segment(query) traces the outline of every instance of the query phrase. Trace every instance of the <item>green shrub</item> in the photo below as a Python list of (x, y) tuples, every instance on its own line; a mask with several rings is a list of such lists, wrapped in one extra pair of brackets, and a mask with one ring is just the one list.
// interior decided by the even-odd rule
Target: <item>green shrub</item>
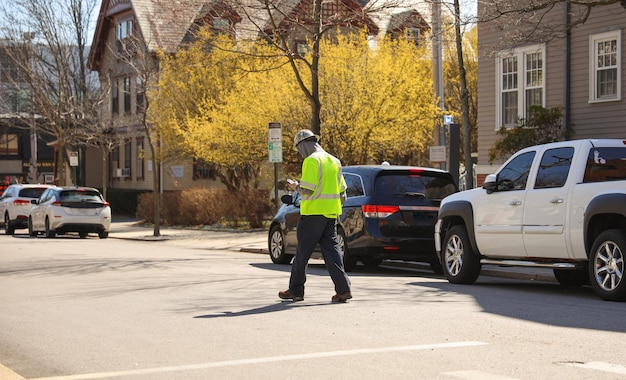
[(547, 109), (540, 106), (532, 106), (528, 109), (531, 115), (529, 119), (522, 119), (518, 120), (518, 124), (512, 128), (502, 127), (496, 132), (500, 137), (489, 150), (488, 157), (488, 161), (491, 165), (495, 159), (500, 159), (505, 160), (520, 149), (535, 145), (567, 140), (571, 138), (574, 132), (572, 126), (564, 126), (561, 121), (562, 115), (562, 109), (559, 107), (554, 107)]
[[(221, 225), (237, 228), (245, 227), (256, 228), (262, 227), (265, 220), (271, 218), (271, 205), (269, 199), (269, 194), (267, 190), (257, 190), (234, 192), (222, 189), (195, 188), (186, 190), (165, 192), (162, 197), (161, 212), (161, 224), (166, 225), (195, 226), (210, 225), (208, 226)], [(139, 195), (136, 216), (148, 223), (154, 223), (154, 208), (152, 192)]]

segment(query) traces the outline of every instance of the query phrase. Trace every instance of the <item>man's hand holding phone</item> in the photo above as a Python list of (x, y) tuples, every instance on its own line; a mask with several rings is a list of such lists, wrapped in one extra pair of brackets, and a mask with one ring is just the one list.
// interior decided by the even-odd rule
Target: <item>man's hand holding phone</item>
[(298, 182), (291, 179), (287, 179), (287, 181), (289, 188), (293, 191), (295, 191), (298, 184)]

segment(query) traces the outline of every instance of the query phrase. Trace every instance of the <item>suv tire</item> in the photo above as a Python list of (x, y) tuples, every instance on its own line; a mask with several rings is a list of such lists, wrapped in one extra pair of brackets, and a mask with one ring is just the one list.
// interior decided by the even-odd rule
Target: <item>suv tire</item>
[(268, 245), (270, 257), (273, 263), (278, 264), (289, 264), (294, 256), (292, 255), (285, 254), (284, 237), (280, 226), (274, 225), (270, 231)]

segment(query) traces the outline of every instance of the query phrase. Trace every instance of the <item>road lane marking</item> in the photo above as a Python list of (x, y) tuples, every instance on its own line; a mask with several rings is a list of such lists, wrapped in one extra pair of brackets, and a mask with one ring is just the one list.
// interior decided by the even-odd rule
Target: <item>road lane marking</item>
[(109, 378), (127, 376), (151, 374), (155, 373), (198, 370), (222, 367), (257, 364), (286, 361), (355, 355), (383, 353), (388, 352), (415, 351), (448, 348), (460, 348), (484, 345), (488, 343), (473, 341), (466, 341), (464, 342), (454, 342), (434, 344), (399, 346), (365, 349), (361, 349), (334, 351), (266, 357), (222, 361), (176, 366), (161, 367), (131, 370), (60, 376), (40, 378), (30, 380), (71, 380), (90, 379)]
[(580, 362), (568, 362), (570, 363), (565, 363), (566, 365), (581, 368), (589, 369), (618, 374), (622, 375), (626, 375), (626, 367), (609, 363), (603, 362), (588, 362), (584, 363)]
[(462, 371), (446, 372), (441, 374), (445, 375), (466, 380), (517, 380), (516, 378), (500, 375), (485, 372), (476, 370), (468, 370)]

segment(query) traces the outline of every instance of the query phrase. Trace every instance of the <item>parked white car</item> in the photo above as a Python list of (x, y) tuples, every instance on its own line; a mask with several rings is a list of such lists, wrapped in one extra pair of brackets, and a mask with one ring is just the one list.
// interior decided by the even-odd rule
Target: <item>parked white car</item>
[(82, 187), (49, 187), (38, 200), (31, 202), (34, 204), (28, 221), (29, 235), (36, 236), (41, 233), (50, 238), (70, 232), (77, 232), (81, 238), (85, 238), (90, 233), (97, 233), (101, 239), (108, 237), (111, 221), (111, 210), (108, 202), (104, 200), (100, 192), (96, 188)]
[(32, 207), (31, 200), (37, 200), (46, 189), (50, 187), (49, 185), (33, 184), (12, 184), (4, 191), (0, 197), (0, 214), (3, 217), (5, 234), (9, 235), (13, 235), (16, 229), (20, 229), (27, 228), (28, 224), (28, 219)]

